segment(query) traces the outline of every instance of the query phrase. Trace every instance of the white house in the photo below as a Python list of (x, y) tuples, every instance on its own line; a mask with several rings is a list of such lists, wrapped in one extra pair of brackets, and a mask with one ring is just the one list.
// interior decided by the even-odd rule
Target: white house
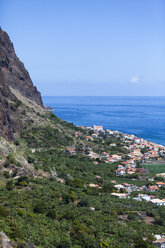
[(126, 199), (128, 197), (128, 193), (111, 193), (111, 195), (115, 196), (121, 199)]
[(93, 127), (94, 131), (98, 131), (97, 132), (103, 131), (103, 126), (98, 126), (94, 125), (94, 129)]
[(155, 204), (159, 206), (165, 206), (165, 201), (161, 200), (157, 198), (153, 199), (152, 199), (148, 202)]
[(165, 248), (165, 238), (160, 238), (162, 239), (159, 239), (153, 242), (155, 246), (159, 247), (160, 248)]

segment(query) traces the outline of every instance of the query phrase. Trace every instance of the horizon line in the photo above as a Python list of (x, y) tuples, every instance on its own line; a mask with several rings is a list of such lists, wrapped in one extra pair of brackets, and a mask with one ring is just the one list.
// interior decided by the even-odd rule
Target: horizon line
[(135, 96), (125, 95), (127, 96), (123, 95), (125, 96), (120, 95), (116, 95), (112, 96), (112, 95), (107, 96), (105, 95), (106, 96), (102, 95), (104, 96), (100, 95), (90, 96), (91, 95), (86, 96), (88, 95), (80, 95), (82, 96), (78, 95), (43, 95), (41, 94), (42, 97), (165, 97), (165, 95), (163, 96), (151, 96), (153, 95), (149, 96), (144, 96), (146, 95), (142, 96)]

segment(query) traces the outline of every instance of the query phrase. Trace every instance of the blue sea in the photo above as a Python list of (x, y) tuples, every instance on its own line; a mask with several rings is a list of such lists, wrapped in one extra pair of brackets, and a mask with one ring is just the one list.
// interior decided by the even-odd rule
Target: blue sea
[(75, 125), (82, 126), (103, 125), (104, 129), (117, 130), (125, 133), (132, 134), (150, 141), (160, 144), (165, 145), (165, 97), (110, 97), (95, 96), (89, 97), (74, 97), (50, 96), (48, 97), (43, 97), (44, 104), (51, 107), (56, 110), (53, 112), (62, 119), (75, 124)]

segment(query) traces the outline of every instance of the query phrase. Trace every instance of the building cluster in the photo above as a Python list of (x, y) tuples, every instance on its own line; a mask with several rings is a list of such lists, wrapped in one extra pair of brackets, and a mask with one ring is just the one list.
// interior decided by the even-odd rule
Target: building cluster
[(150, 172), (143, 168), (137, 168), (137, 163), (141, 163), (141, 162), (145, 163), (153, 161), (153, 160), (160, 161), (165, 157), (165, 147), (161, 145), (156, 144), (137, 137), (134, 135), (125, 134), (118, 131), (114, 131), (107, 129), (103, 130), (103, 126), (98, 126), (94, 125), (93, 127), (80, 127), (87, 131), (88, 135), (84, 136), (86, 140), (94, 141), (97, 137), (98, 138), (102, 139), (106, 137), (112, 138), (110, 137), (120, 138), (121, 143), (120, 143), (123, 148), (128, 152), (125, 153), (116, 153), (112, 152), (112, 147), (116, 148), (117, 143), (113, 142), (109, 144), (110, 149), (109, 153), (105, 151), (100, 154), (93, 152), (92, 148), (87, 155), (90, 159), (100, 159), (107, 163), (120, 162), (116, 170), (116, 175), (121, 176), (127, 174), (131, 175), (136, 173), (139, 174), (145, 174)]
[(158, 191), (160, 187), (165, 187), (165, 183), (163, 182), (156, 182), (156, 184), (155, 185), (143, 186), (139, 187), (132, 184), (124, 183), (120, 184), (116, 184), (115, 183), (114, 188), (117, 189), (117, 193), (111, 193), (111, 195), (115, 196), (121, 199), (124, 199), (129, 198), (130, 193), (134, 192), (135, 191), (145, 191), (147, 192), (144, 194), (139, 193), (138, 195), (139, 196), (132, 198), (138, 201), (140, 201), (144, 200), (150, 203), (160, 206), (165, 206), (165, 199), (160, 199), (153, 195), (147, 194), (148, 193), (150, 193)]
[[(165, 155), (165, 147), (145, 140), (141, 138), (139, 138), (134, 135), (125, 134), (118, 131), (114, 131), (107, 129), (103, 130), (103, 126), (98, 126), (94, 125), (93, 127), (80, 127), (85, 130), (86, 130), (86, 134), (84, 135), (80, 132), (75, 132), (74, 135), (75, 137), (87, 140), (92, 142), (96, 139), (101, 139), (104, 144), (104, 138), (109, 138), (110, 142), (109, 146), (109, 150), (107, 153), (107, 146), (105, 151), (98, 153), (94, 152), (89, 146), (87, 150), (88, 152), (83, 155), (86, 155), (87, 157), (96, 161), (97, 159), (102, 160), (107, 163), (114, 163), (116, 162), (121, 163), (117, 167), (116, 172), (115, 170), (117, 176), (121, 176), (126, 174), (130, 175), (135, 174), (146, 174), (150, 172), (144, 168), (138, 168), (137, 164), (150, 162), (154, 161), (160, 161), (164, 159)], [(71, 155), (76, 155), (76, 147), (67, 147), (65, 151)], [(120, 144), (124, 148), (126, 152), (116, 152), (114, 155), (114, 151), (118, 150), (117, 145)], [(121, 142), (115, 143), (116, 137)]]
[[(93, 160), (93, 164), (98, 164), (100, 159), (107, 163), (112, 163), (117, 162), (117, 168), (115, 172), (117, 176), (121, 176), (127, 174), (129, 175), (134, 174), (146, 174), (150, 172), (147, 169), (139, 167), (140, 163), (144, 163), (162, 160), (165, 155), (165, 147), (142, 139), (137, 137), (133, 135), (124, 134), (120, 132), (116, 131), (112, 131), (108, 129), (104, 130), (102, 126), (98, 126), (94, 125), (93, 127), (80, 127), (87, 131), (83, 136), (80, 132), (75, 132), (75, 137), (87, 140), (92, 142), (96, 139), (100, 139), (103, 144), (105, 138), (109, 138), (110, 142), (108, 146), (109, 146), (109, 150), (107, 153), (107, 145), (106, 150), (99, 153), (94, 152), (91, 147), (87, 147), (87, 151), (85, 155), (89, 158)], [(125, 183), (117, 184), (114, 180), (115, 184), (114, 186), (115, 192), (110, 194), (119, 198), (124, 199), (129, 198), (132, 192), (139, 192), (138, 196), (133, 198), (138, 201), (144, 200), (150, 203), (160, 206), (165, 206), (165, 199), (160, 199), (151, 194), (159, 191), (159, 187), (165, 187), (165, 182), (156, 182), (155, 185), (146, 185), (138, 187), (132, 184)], [(76, 154), (76, 146), (71, 147), (67, 147), (66, 152), (72, 155)], [(103, 187), (99, 184), (91, 183), (87, 185), (92, 188), (96, 188), (100, 189)], [(118, 151), (117, 147), (119, 144), (123, 149), (124, 147), (126, 152), (113, 152)]]
[(128, 135), (122, 134), (122, 140), (124, 147), (128, 150), (127, 157), (129, 157), (129, 159), (127, 159), (119, 165), (116, 171), (116, 175), (132, 174), (139, 173), (146, 174), (144, 173), (149, 173), (147, 169), (141, 168), (136, 168), (137, 161), (145, 163), (148, 162), (155, 160), (159, 161), (163, 159), (163, 157), (165, 154), (165, 147), (161, 145), (155, 144), (155, 143), (144, 140), (133, 135)]
[(122, 163), (120, 166), (119, 164), (116, 171), (116, 175), (124, 175), (126, 174), (131, 175), (136, 173), (137, 174), (146, 174), (150, 172), (147, 169), (143, 168), (135, 168), (136, 166), (136, 164), (130, 164), (126, 161), (127, 162), (122, 162)]
[(140, 201), (144, 200), (150, 203), (154, 204), (158, 206), (165, 206), (165, 199), (162, 199), (156, 198), (156, 196), (145, 194), (140, 194), (136, 197), (132, 199), (134, 199)]

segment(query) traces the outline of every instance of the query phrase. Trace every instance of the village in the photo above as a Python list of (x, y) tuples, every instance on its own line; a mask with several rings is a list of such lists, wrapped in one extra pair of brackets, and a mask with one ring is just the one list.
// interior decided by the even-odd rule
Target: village
[[(105, 138), (115, 138), (120, 140), (120, 144), (126, 151), (126, 153), (117, 152), (117, 153), (111, 152), (117, 150), (118, 143), (114, 141), (109, 143), (110, 152), (102, 151), (100, 154), (93, 151), (92, 148), (88, 148), (88, 153), (84, 154), (90, 159), (93, 160), (93, 164), (98, 164), (100, 160), (108, 164), (115, 163), (117, 167), (115, 171), (116, 177), (123, 177), (127, 175), (141, 175), (146, 176), (150, 173), (147, 169), (143, 168), (142, 164), (147, 163), (163, 163), (165, 155), (165, 147), (161, 145), (139, 138), (134, 135), (125, 134), (118, 131), (112, 131), (108, 129), (103, 130), (103, 126), (98, 126), (94, 125), (93, 127), (80, 127), (87, 132), (82, 136), (80, 132), (75, 132), (75, 137), (83, 139), (91, 142), (100, 139), (103, 144)], [(114, 183), (114, 188), (116, 192), (110, 193), (114, 196), (123, 199), (129, 198), (132, 191), (139, 192), (137, 196), (133, 198), (134, 200), (141, 201), (143, 200), (156, 205), (161, 206), (165, 206), (165, 199), (160, 199), (150, 193), (158, 192), (161, 187), (165, 187), (165, 182), (163, 181), (153, 183), (150, 185), (145, 185), (138, 187), (132, 184), (125, 183), (119, 184), (115, 184), (116, 180), (111, 182)], [(65, 151), (71, 155), (75, 155), (76, 151), (75, 147), (68, 147)], [(87, 186), (95, 188), (102, 188), (101, 185), (91, 183)], [(147, 178), (148, 181), (154, 181), (154, 178)], [(164, 175), (164, 173), (161, 174)]]
[[(136, 168), (137, 162), (147, 162), (155, 160), (158, 161), (162, 161), (165, 156), (165, 147), (142, 139), (137, 137), (134, 135), (130, 135), (122, 133), (118, 131), (112, 131), (108, 129), (103, 130), (103, 126), (98, 126), (94, 125), (94, 127), (80, 127), (85, 130), (89, 133), (93, 133), (90, 135), (85, 135), (84, 139), (94, 142), (96, 138), (97, 139), (103, 139), (103, 137), (113, 137), (120, 138), (121, 144), (127, 151), (127, 155), (120, 153), (114, 154), (106, 152), (103, 152), (100, 154), (92, 151), (92, 149), (89, 149), (88, 157), (92, 159), (99, 159), (103, 160), (107, 163), (112, 163), (122, 161), (118, 167), (116, 171), (116, 175), (133, 174), (138, 172), (141, 173), (147, 173), (147, 171)], [(76, 154), (75, 147), (69, 147), (65, 150), (71, 154)], [(109, 147), (115, 147), (118, 145), (114, 142), (109, 144)], [(81, 133), (75, 131), (75, 137), (81, 137)]]

